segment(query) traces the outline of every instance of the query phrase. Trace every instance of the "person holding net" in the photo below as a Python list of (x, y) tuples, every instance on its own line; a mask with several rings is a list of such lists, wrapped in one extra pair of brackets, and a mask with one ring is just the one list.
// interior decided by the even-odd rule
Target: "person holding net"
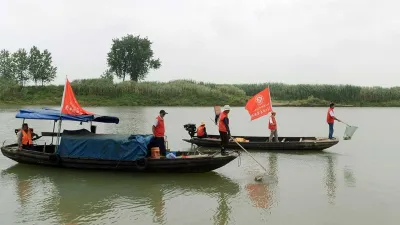
[(334, 112), (335, 104), (333, 103), (331, 103), (327, 113), (327, 122), (329, 126), (329, 134), (328, 138), (330, 139), (334, 139), (333, 135), (334, 131), (333, 126), (334, 128), (334, 121), (336, 120), (340, 122), (342, 121), (335, 117)]

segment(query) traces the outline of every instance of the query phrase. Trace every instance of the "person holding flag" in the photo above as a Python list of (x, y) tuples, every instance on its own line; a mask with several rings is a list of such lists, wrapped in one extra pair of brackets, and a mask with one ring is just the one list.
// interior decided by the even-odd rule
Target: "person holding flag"
[(279, 142), (278, 139), (277, 125), (276, 118), (275, 119), (276, 112), (272, 111), (271, 114), (270, 118), (269, 119), (269, 126), (268, 126), (270, 130), (269, 142), (272, 142), (273, 135), (274, 136), (274, 140), (275, 142)]

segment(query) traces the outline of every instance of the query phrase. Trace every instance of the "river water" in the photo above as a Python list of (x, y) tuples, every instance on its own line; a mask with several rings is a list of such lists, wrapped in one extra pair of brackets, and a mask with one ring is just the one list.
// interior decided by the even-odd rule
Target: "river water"
[[(359, 127), (351, 140), (342, 140), (346, 125), (335, 123), (335, 136), (340, 138), (340, 143), (320, 153), (283, 153), (251, 152), (255, 158), (267, 168), (268, 174), (263, 183), (255, 183), (254, 177), (264, 171), (244, 153), (240, 165), (238, 159), (215, 171), (203, 174), (139, 174), (74, 170), (20, 165), (0, 155), (0, 216), (3, 224), (133, 224), (138, 225), (147, 224), (249, 224), (346, 225), (400, 224), (400, 216), (397, 211), (397, 205), (400, 201), (400, 180), (398, 175), (400, 150), (397, 145), (399, 121), (395, 119), (400, 113), (398, 108), (335, 108), (336, 115), (346, 122)], [(174, 150), (188, 150), (191, 146), (180, 139), (189, 137), (182, 124), (206, 122), (209, 133), (218, 133), (210, 119), (213, 115), (213, 107), (203, 108), (116, 107), (104, 108), (88, 108), (88, 110), (101, 114), (118, 116), (121, 120), (119, 125), (98, 124), (97, 133), (150, 133), (152, 123), (161, 108), (169, 112), (165, 119), (169, 147)], [(327, 108), (285, 108), (276, 108), (279, 136), (328, 136), (328, 127), (325, 121)], [(232, 135), (268, 135), (267, 117), (250, 122), (248, 113), (242, 108), (233, 108), (230, 115)], [(9, 143), (15, 140), (14, 129), (20, 127), (22, 120), (14, 118), (17, 108), (9, 108), (0, 110), (0, 133), (3, 141)], [(49, 121), (29, 121), (29, 125), (37, 132), (52, 130), (53, 124)], [(88, 128), (88, 126), (66, 121), (63, 125), (64, 129)]]

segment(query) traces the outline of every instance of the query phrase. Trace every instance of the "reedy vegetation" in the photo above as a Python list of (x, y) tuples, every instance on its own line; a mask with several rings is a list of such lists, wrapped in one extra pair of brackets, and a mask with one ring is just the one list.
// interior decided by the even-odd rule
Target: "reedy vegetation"
[[(248, 99), (266, 87), (270, 87), (273, 104), (278, 105), (307, 106), (327, 106), (331, 100), (340, 105), (365, 106), (400, 106), (400, 87), (387, 88), (375, 87), (363, 87), (347, 85), (290, 85), (278, 83), (248, 84), (218, 84), (199, 82), (188, 80), (178, 80), (167, 82), (142, 82), (128, 81), (115, 83), (109, 78), (91, 79), (76, 80), (71, 83), (78, 99), (83, 106), (206, 106), (229, 104), (233, 106), (244, 106)], [(0, 82), (0, 103), (7, 104), (29, 104), (60, 105), (64, 85), (34, 86), (21, 87), (15, 83)]]

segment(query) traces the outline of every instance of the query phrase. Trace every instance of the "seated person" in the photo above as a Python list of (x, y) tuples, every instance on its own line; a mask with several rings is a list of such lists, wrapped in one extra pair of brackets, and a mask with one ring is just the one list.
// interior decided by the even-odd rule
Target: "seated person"
[(33, 129), (29, 129), (27, 122), (22, 125), (22, 128), (17, 134), (18, 150), (22, 150), (22, 148), (27, 149), (29, 149), (28, 150), (33, 148), (33, 143), (32, 139), (33, 133)]
[(207, 138), (207, 134), (205, 124), (203, 121), (200, 126), (197, 129), (197, 137), (200, 138)]

